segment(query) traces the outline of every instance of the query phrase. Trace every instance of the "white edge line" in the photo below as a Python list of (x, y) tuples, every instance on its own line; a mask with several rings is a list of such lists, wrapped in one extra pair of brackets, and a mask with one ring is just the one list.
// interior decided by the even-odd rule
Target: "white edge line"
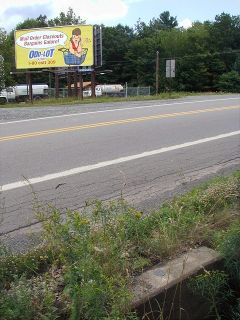
[(122, 157), (115, 159), (107, 161), (100, 162), (92, 165), (88, 165), (71, 169), (64, 171), (45, 175), (41, 177), (31, 178), (27, 180), (19, 181), (4, 185), (0, 187), (0, 191), (8, 191), (19, 188), (24, 187), (35, 184), (52, 180), (65, 177), (90, 171), (101, 168), (126, 162), (143, 158), (150, 156), (156, 155), (175, 150), (192, 146), (221, 139), (230, 137), (235, 136), (240, 134), (240, 130), (207, 138), (200, 139), (195, 141), (187, 142), (180, 144), (168, 147), (166, 147), (129, 156)]
[(103, 110), (86, 112), (61, 115), (45, 117), (36, 118), (20, 120), (4, 122), (0, 122), (0, 125), (12, 124), (24, 122), (36, 121), (41, 120), (58, 118), (69, 117), (92, 114), (102, 113), (115, 112), (122, 111), (139, 109), (150, 108), (165, 106), (178, 105), (194, 103), (214, 102), (219, 101), (235, 100), (239, 100), (240, 98), (224, 98), (222, 99), (210, 99), (206, 100), (188, 101), (182, 102), (166, 103), (160, 104), (148, 105), (136, 107), (132, 107), (120, 108), (111, 110)]

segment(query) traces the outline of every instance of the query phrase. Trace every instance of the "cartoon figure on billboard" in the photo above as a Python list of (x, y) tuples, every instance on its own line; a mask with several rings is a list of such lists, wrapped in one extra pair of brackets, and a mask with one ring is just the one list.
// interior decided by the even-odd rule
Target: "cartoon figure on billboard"
[(71, 35), (70, 41), (69, 48), (61, 48), (58, 50), (63, 52), (64, 60), (65, 64), (70, 65), (81, 65), (84, 61), (86, 57), (88, 49), (86, 48), (82, 48), (81, 32), (80, 28), (76, 28), (72, 30), (72, 37)]
[(71, 53), (79, 57), (80, 56), (81, 56), (82, 47), (81, 46), (81, 32), (80, 28), (76, 28), (72, 30), (72, 37), (70, 39), (70, 45), (69, 49), (70, 53)]

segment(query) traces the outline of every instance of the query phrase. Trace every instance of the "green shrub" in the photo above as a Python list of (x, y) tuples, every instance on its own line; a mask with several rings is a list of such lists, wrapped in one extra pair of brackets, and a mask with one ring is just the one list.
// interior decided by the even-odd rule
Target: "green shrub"
[(217, 84), (217, 89), (225, 92), (229, 92), (236, 93), (240, 92), (240, 74), (236, 71), (231, 71), (229, 72), (224, 74), (220, 76), (219, 80)]
[(227, 271), (228, 272), (235, 283), (238, 284), (238, 289), (240, 292), (240, 222), (239, 220), (232, 224), (230, 228), (225, 231), (223, 231), (219, 232), (217, 239), (217, 245), (216, 243), (217, 248), (222, 254), (224, 258), (224, 264)]
[(53, 320), (58, 318), (58, 311), (55, 305), (55, 295), (52, 291), (50, 285), (42, 278), (34, 278), (30, 280), (23, 276), (19, 279), (16, 278), (11, 284), (9, 288), (5, 289), (1, 292), (0, 301), (0, 312), (2, 320), (11, 320), (15, 319), (20, 320), (45, 319), (49, 319)]
[(227, 274), (221, 271), (215, 270), (217, 271), (205, 271), (204, 273), (197, 276), (189, 280), (189, 286), (194, 293), (201, 296), (208, 301), (209, 305), (209, 314), (214, 316), (217, 320), (221, 320), (221, 307), (224, 302), (228, 301), (231, 297), (231, 292), (230, 288), (228, 284), (228, 278)]
[(232, 307), (231, 314), (231, 319), (234, 320), (239, 320), (240, 318), (240, 297), (237, 301), (236, 305)]
[(0, 256), (0, 290), (4, 288), (9, 282), (13, 281), (16, 276), (20, 276), (24, 274), (25, 276), (30, 277), (39, 273), (45, 272), (53, 260), (50, 252), (47, 247), (40, 247), (28, 252), (24, 254), (13, 254), (10, 252), (6, 252)]
[(221, 253), (223, 257), (224, 271), (205, 271), (205, 273), (196, 277), (191, 280), (189, 285), (195, 294), (199, 294), (209, 302), (210, 311), (214, 311), (214, 315), (219, 319), (240, 320), (240, 297), (239, 299), (240, 291), (240, 220), (236, 220), (227, 230), (222, 230), (216, 233), (215, 243), (216, 247)]

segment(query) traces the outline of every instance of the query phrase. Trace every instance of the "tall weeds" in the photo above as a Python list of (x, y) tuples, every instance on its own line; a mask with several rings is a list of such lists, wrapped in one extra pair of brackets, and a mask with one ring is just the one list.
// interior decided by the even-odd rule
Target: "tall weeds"
[[(136, 315), (130, 312), (129, 308), (132, 298), (130, 288), (134, 274), (141, 272), (152, 264), (173, 256), (191, 247), (206, 243), (210, 245), (214, 245), (216, 238), (221, 239), (230, 226), (239, 222), (239, 214), (236, 209), (239, 202), (239, 182), (240, 172), (231, 177), (218, 179), (199, 188), (181, 197), (164, 204), (157, 210), (147, 215), (130, 206), (122, 200), (106, 203), (95, 201), (87, 205), (83, 212), (68, 211), (64, 217), (57, 208), (51, 208), (51, 213), (38, 212), (38, 217), (42, 221), (43, 231), (43, 245), (25, 254), (19, 255), (9, 253), (0, 255), (0, 280), (1, 286), (0, 313), (4, 315), (3, 319), (22, 319), (26, 320), (40, 317), (54, 319), (107, 319), (111, 320), (136, 319)], [(239, 272), (239, 265), (234, 262), (235, 256), (230, 257), (233, 274)], [(240, 244), (233, 231), (231, 240), (236, 246)], [(225, 245), (224, 249), (230, 256), (232, 244), (229, 244), (229, 248)]]

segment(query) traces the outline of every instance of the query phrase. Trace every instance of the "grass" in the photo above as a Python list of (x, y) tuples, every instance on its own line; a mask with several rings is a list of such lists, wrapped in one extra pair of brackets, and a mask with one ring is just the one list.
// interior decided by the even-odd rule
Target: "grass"
[(158, 210), (146, 215), (125, 203), (123, 199), (113, 202), (104, 203), (100, 201), (95, 201), (88, 205), (82, 213), (68, 211), (64, 220), (60, 211), (53, 208), (49, 216), (42, 212), (37, 217), (42, 221), (43, 229), (43, 245), (25, 254), (15, 255), (3, 250), (0, 257), (0, 281), (1, 285), (0, 306), (0, 313), (3, 320), (14, 319), (107, 319), (111, 320), (136, 319), (136, 315), (128, 309), (132, 298), (130, 289), (133, 276), (141, 272), (155, 263), (164, 261), (190, 248), (205, 244), (211, 247), (220, 248), (225, 235), (236, 225), (240, 225), (239, 206), (239, 193), (240, 171), (227, 178), (218, 178), (203, 185), (184, 195), (162, 205)]
[(24, 103), (11, 103), (0, 105), (0, 108), (30, 107), (49, 106), (73, 105), (97, 103), (125, 102), (128, 101), (141, 101), (154, 100), (173, 99), (182, 98), (188, 96), (195, 96), (205, 94), (203, 95), (209, 94), (207, 95), (216, 94), (224, 94), (218, 92), (208, 93), (184, 92), (165, 92), (158, 95), (142, 96), (137, 96), (125, 98), (126, 97), (113, 97), (103, 96), (95, 98), (96, 99), (87, 97), (82, 100), (80, 100), (75, 97), (65, 98), (61, 98), (57, 99), (53, 98), (46, 99), (33, 101), (33, 103), (28, 102)]
[(208, 302), (209, 312), (209, 319), (228, 320), (240, 320), (240, 220), (238, 219), (235, 223), (231, 224), (229, 228), (215, 232), (215, 245), (224, 258), (221, 270), (216, 269), (208, 271), (206, 270), (202, 273), (190, 279), (188, 285), (189, 287), (196, 296), (200, 296)]

